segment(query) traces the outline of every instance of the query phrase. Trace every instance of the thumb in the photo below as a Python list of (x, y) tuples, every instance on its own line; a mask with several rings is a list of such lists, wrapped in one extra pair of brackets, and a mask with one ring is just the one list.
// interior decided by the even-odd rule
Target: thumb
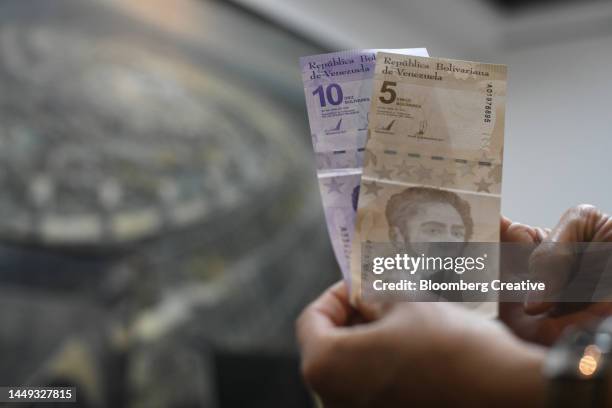
[[(537, 280), (546, 283), (546, 290), (543, 296), (547, 298), (559, 294), (568, 283), (577, 260), (576, 243), (581, 242), (607, 242), (612, 241), (612, 219), (591, 205), (580, 205), (567, 210), (562, 216), (557, 225), (531, 255), (529, 262), (530, 274)], [(552, 307), (554, 303), (543, 301), (540, 297), (536, 299), (528, 299), (524, 306), (527, 314), (538, 314), (547, 311)]]

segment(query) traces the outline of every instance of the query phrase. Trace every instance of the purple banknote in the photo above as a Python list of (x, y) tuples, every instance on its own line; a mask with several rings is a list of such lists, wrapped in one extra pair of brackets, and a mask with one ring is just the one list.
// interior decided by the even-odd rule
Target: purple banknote
[[(350, 283), (350, 255), (360, 183), (363, 165), (363, 153), (366, 142), (372, 85), (377, 52), (386, 50), (369, 49), (365, 50), (352, 50), (304, 57), (300, 58), (300, 62), (308, 115), (316, 161), (317, 174), (325, 216), (333, 249), (345, 280)], [(388, 50), (395, 53), (418, 56), (428, 56), (426, 48)]]

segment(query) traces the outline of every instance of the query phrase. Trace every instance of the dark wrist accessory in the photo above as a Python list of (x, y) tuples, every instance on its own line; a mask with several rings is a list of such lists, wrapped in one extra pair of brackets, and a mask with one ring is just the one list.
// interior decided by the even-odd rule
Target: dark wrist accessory
[(608, 318), (593, 329), (569, 329), (550, 350), (544, 366), (544, 374), (549, 380), (548, 395), (548, 406), (558, 408), (583, 407), (605, 407), (609, 405), (608, 396), (608, 389), (610, 382), (610, 377), (612, 346), (612, 318)]

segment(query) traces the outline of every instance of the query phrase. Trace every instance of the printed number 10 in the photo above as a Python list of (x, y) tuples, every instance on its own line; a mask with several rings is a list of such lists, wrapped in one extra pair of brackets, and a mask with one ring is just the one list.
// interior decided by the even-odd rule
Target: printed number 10
[(343, 98), (343, 94), (342, 89), (339, 84), (333, 83), (328, 85), (324, 93), (323, 85), (321, 85), (315, 89), (312, 93), (314, 95), (318, 95), (321, 107), (326, 107), (326, 102), (332, 105), (338, 105), (342, 102)]

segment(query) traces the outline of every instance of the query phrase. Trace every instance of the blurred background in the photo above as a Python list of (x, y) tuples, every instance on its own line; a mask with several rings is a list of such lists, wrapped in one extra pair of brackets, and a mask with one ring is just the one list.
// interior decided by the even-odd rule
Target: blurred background
[(611, 170), (612, 96), (612, 2), (601, 0), (420, 0), (308, 0), (3, 0), (0, 4), (0, 351), (0, 385), (76, 385), (80, 407), (312, 407), (312, 402), (299, 377), (293, 323), (303, 306), (340, 276), (331, 251), (320, 206), (297, 57), (346, 48), (395, 48), (424, 47), (434, 56), (509, 64), (509, 90), (502, 204), (505, 215), (522, 222), (551, 226), (566, 207), (585, 201), (612, 212), (612, 192), (604, 184)]

